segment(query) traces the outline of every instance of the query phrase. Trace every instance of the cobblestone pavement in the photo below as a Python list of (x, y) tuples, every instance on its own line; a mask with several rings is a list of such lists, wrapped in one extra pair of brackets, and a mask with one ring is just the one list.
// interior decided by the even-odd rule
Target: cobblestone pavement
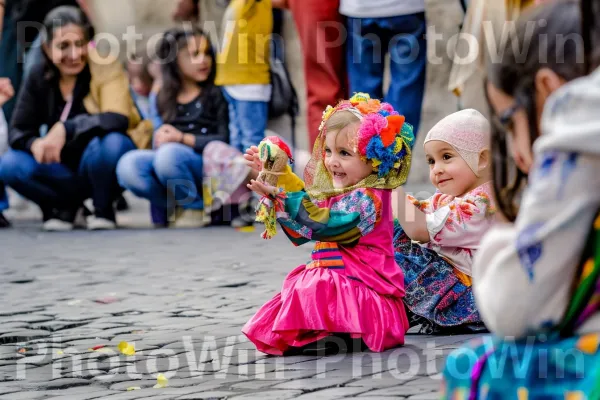
[[(154, 230), (132, 229), (104, 232), (41, 233), (38, 222), (16, 221), (16, 229), (1, 231), (2, 261), (0, 289), (0, 399), (32, 399), (81, 400), (107, 398), (112, 400), (133, 399), (315, 399), (355, 398), (364, 399), (406, 398), (424, 400), (438, 398), (439, 376), (445, 355), (472, 337), (464, 336), (438, 337), (408, 335), (405, 347), (378, 354), (368, 352), (329, 356), (310, 355), (280, 358), (259, 354), (240, 332), (241, 327), (260, 305), (278, 291), (285, 275), (309, 257), (310, 247), (293, 248), (281, 234), (271, 241), (260, 240), (259, 232), (237, 232), (229, 228), (212, 228), (201, 230)], [(135, 347), (135, 355), (122, 355), (117, 348), (120, 342), (128, 342)], [(147, 214), (133, 212), (121, 215), (121, 220), (147, 219)], [(166, 387), (154, 388), (160, 372), (168, 379)]]

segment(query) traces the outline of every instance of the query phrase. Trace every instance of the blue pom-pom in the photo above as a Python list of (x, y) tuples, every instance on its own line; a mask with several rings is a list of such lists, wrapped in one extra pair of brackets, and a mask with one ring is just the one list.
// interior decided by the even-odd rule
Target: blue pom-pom
[(383, 116), (386, 117), (390, 115), (390, 113), (388, 111), (384, 110), (380, 110), (378, 113)]

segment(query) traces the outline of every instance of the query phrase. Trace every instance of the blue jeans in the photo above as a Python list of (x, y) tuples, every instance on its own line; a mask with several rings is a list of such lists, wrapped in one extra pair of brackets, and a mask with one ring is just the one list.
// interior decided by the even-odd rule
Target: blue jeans
[(8, 209), (9, 208), (9, 204), (7, 195), (4, 183), (0, 182), (0, 213)]
[(203, 209), (202, 187), (203, 171), (202, 156), (196, 153), (191, 147), (178, 143), (167, 143), (155, 150), (136, 150), (125, 155), (119, 162), (117, 168), (117, 175), (120, 185), (129, 190), (137, 196), (147, 199), (154, 205), (166, 209), (171, 209), (177, 206), (187, 209)]
[(96, 216), (114, 221), (115, 217), (113, 203), (122, 191), (118, 184), (116, 176), (116, 164), (123, 154), (136, 147), (128, 136), (118, 133), (111, 133), (101, 137), (97, 137), (90, 141), (83, 153), (77, 173), (60, 163), (46, 164), (39, 164), (29, 152), (15, 150), (9, 150), (2, 158), (2, 167), (0, 173), (0, 178), (17, 192), (39, 205), (46, 218), (52, 210), (75, 210), (80, 207), (84, 199), (92, 197)]
[[(406, 121), (413, 125), (415, 136), (418, 131), (420, 123), (422, 103), (425, 87), (425, 76), (427, 47), (425, 38), (426, 26), (424, 13), (393, 17), (379, 18), (348, 18), (348, 35), (347, 60), (350, 90), (351, 94), (358, 92), (364, 92), (390, 103), (398, 112), (406, 117)], [(383, 97), (384, 57), (389, 51), (390, 57), (391, 80), (389, 89)]]
[(268, 120), (268, 102), (256, 101), (247, 101), (237, 100), (230, 96), (224, 88), (223, 90), (224, 95), (229, 105), (229, 119), (230, 145), (235, 148), (244, 153), (246, 149), (254, 145), (258, 145), (264, 136)]

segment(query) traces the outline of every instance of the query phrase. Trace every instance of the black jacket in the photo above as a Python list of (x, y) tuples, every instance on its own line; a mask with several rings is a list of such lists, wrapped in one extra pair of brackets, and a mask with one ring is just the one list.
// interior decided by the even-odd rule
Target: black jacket
[[(163, 122), (171, 125), (182, 132), (192, 134), (196, 137), (194, 149), (197, 153), (202, 154), (205, 146), (215, 139), (229, 144), (229, 117), (228, 104), (223, 95), (221, 87), (211, 85), (206, 88), (197, 100), (195, 100), (188, 105), (178, 105), (178, 113), (172, 121), (168, 121), (156, 120), (154, 123), (156, 127), (160, 126)], [(194, 103), (200, 103), (200, 107), (195, 111)], [(190, 105), (193, 110), (190, 112), (188, 108)]]
[[(9, 133), (9, 143), (13, 149), (30, 152), (33, 141), (40, 137), (40, 127), (46, 125), (49, 131), (57, 123), (66, 104), (60, 91), (58, 77), (49, 75), (44, 65), (37, 65), (32, 69), (20, 91), (12, 118)], [(85, 109), (83, 100), (89, 94), (91, 78), (89, 67), (86, 67), (78, 77), (73, 94), (73, 103), (67, 119), (64, 124), (67, 132), (67, 141), (61, 153), (61, 159), (64, 164), (76, 170), (83, 152), (92, 138), (112, 132), (127, 132), (129, 125), (129, 118), (125, 115), (113, 112), (104, 112), (96, 114), (89, 114)]]

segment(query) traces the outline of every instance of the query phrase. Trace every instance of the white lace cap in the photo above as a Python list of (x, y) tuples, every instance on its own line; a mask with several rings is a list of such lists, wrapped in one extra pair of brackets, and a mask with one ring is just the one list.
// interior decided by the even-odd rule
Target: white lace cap
[(440, 121), (429, 131), (425, 139), (424, 144), (430, 141), (436, 140), (445, 142), (451, 145), (465, 161), (476, 175), (479, 177), (479, 156), (482, 151), (490, 148), (491, 127), (488, 121), (481, 113), (474, 109), (466, 109), (451, 114)]

